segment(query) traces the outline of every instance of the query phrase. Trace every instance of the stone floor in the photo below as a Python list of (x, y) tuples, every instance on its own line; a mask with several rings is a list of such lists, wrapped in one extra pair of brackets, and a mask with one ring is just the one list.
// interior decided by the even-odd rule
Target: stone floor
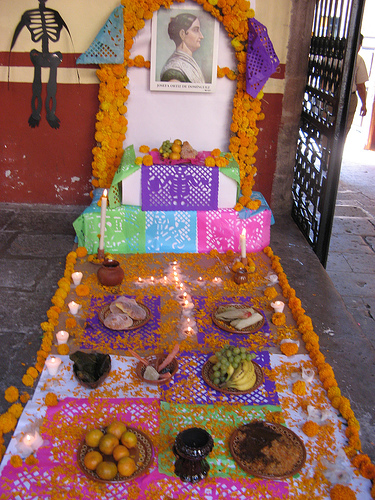
[[(315, 329), (321, 340), (321, 348), (334, 370), (341, 390), (350, 400), (361, 427), (363, 449), (375, 460), (375, 397), (373, 389), (375, 382), (375, 264), (375, 197), (372, 193), (375, 179), (375, 153), (364, 152), (362, 156), (348, 152), (343, 165), (328, 262), (326, 271), (322, 266), (292, 220), (278, 217), (275, 213), (276, 224), (271, 228), (271, 246), (280, 258), (289, 280), (307, 313), (313, 320)], [(41, 341), (40, 323), (44, 321), (59, 279), (63, 274), (66, 254), (72, 249), (74, 241), (73, 222), (85, 207), (6, 204), (0, 204), (0, 271), (2, 278), (0, 285), (1, 300), (0, 305), (0, 368), (2, 375), (0, 383), (0, 414), (7, 410), (8, 404), (1, 395), (8, 386), (15, 385), (22, 391), (26, 389), (20, 381), (27, 368), (35, 363), (35, 356)]]

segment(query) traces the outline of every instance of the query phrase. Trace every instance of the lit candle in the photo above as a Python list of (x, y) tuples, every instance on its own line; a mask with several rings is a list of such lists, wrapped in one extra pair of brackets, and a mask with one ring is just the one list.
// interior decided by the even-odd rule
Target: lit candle
[(179, 285), (180, 290), (182, 290), (184, 287), (183, 283), (181, 282)]
[(138, 277), (138, 283), (142, 283), (143, 281), (144, 280), (140, 277)]
[(192, 328), (190, 326), (185, 330), (185, 334), (188, 336), (190, 336), (193, 332)]
[(278, 276), (276, 274), (273, 274), (269, 275), (269, 281), (272, 283), (277, 283), (278, 281)]
[(284, 302), (280, 301), (276, 301), (271, 303), (271, 307), (274, 309), (275, 313), (282, 313), (284, 309), (285, 305)]
[(22, 438), (22, 447), (24, 451), (27, 451), (31, 453), (36, 450), (43, 444), (43, 440), (42, 438), (36, 430), (34, 434), (28, 433)]
[(186, 298), (182, 305), (184, 312), (188, 312), (192, 310), (194, 307), (194, 306), (193, 302), (191, 302), (188, 300)]
[(74, 285), (79, 285), (81, 282), (83, 275), (83, 273), (81, 272), (75, 272), (73, 273), (72, 274), (72, 278)]
[(164, 284), (166, 284), (168, 280), (167, 276), (164, 276), (163, 278)]
[(191, 317), (187, 317), (186, 319), (186, 323), (188, 327), (194, 328), (196, 325), (196, 324), (195, 320), (190, 318)]
[(52, 376), (57, 374), (59, 367), (61, 363), (61, 359), (58, 357), (52, 355), (52, 356), (47, 359), (45, 363), (46, 366), (49, 374), (52, 375)]
[(213, 279), (213, 283), (216, 284), (220, 284), (222, 280), (220, 279), (222, 278), (216, 277)]
[(76, 315), (78, 312), (80, 305), (74, 301), (72, 301), (68, 303), (68, 306), (71, 314)]
[(155, 281), (155, 279), (152, 275), (150, 279), (150, 280), (153, 285)]
[(104, 250), (104, 243), (105, 223), (106, 219), (107, 201), (107, 191), (108, 190), (104, 189), (103, 194), (101, 198), (101, 212), (100, 231), (99, 250)]
[(241, 258), (246, 258), (246, 229), (244, 228), (240, 236), (240, 244), (241, 254)]
[(56, 334), (56, 338), (59, 345), (62, 344), (66, 344), (69, 338), (69, 333), (66, 331), (58, 331)]

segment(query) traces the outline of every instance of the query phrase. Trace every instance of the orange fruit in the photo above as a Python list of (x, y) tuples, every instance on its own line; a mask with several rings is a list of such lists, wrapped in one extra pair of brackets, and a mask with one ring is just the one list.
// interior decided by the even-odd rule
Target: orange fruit
[(126, 425), (122, 422), (117, 420), (112, 422), (111, 422), (106, 429), (106, 432), (115, 435), (120, 440), (121, 436), (127, 429)]
[(128, 448), (132, 448), (136, 446), (137, 444), (137, 437), (134, 433), (130, 431), (126, 431), (121, 437), (121, 443), (127, 447)]
[(179, 139), (175, 139), (173, 143), (174, 144), (181, 146), (182, 145), (182, 141)]
[(99, 444), (99, 449), (102, 453), (107, 455), (111, 455), (114, 449), (119, 443), (119, 439), (115, 436), (113, 434), (107, 433), (109, 434), (106, 434), (100, 439)]
[(119, 460), (119, 461), (117, 465), (119, 474), (122, 476), (128, 477), (132, 475), (136, 470), (136, 465), (134, 460), (130, 457), (124, 457)]
[(129, 451), (127, 447), (120, 444), (119, 445), (115, 447), (112, 454), (114, 459), (117, 461), (124, 457), (129, 456)]
[(181, 147), (181, 146), (177, 144), (173, 144), (171, 148), (172, 150), (172, 152), (176, 153), (180, 153), (182, 148)]
[(97, 447), (101, 438), (102, 438), (104, 434), (103, 433), (100, 429), (92, 429), (86, 433), (85, 438), (85, 442), (87, 446), (93, 447)]
[(178, 153), (173, 152), (169, 154), (169, 159), (173, 160), (177, 160), (180, 159), (180, 154)]
[(103, 456), (97, 451), (92, 450), (94, 451), (90, 451), (85, 455), (84, 460), (84, 465), (90, 470), (95, 470), (99, 463), (103, 462)]
[(118, 471), (117, 468), (116, 464), (113, 462), (108, 462), (104, 461), (100, 463), (99, 463), (97, 467), (96, 468), (96, 472), (101, 479), (108, 480), (112, 480), (116, 475)]

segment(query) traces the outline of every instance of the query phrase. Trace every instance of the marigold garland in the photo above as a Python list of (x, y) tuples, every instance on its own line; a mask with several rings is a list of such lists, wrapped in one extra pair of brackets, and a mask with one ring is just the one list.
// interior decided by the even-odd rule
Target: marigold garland
[(354, 492), (347, 486), (345, 485), (337, 484), (333, 486), (333, 487), (330, 491), (330, 496), (331, 500), (356, 500), (356, 496)]

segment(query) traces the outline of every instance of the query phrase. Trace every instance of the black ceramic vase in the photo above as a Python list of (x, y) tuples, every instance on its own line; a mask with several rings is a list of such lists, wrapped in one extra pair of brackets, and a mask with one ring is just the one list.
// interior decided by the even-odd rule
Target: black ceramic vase
[(211, 435), (203, 429), (194, 427), (195, 428), (189, 428), (179, 433), (176, 438), (173, 450), (176, 457), (175, 466), (175, 474), (184, 482), (195, 483), (205, 478), (210, 468), (206, 458), (213, 448), (214, 444)]
[(124, 272), (120, 265), (118, 261), (111, 259), (105, 259), (102, 265), (97, 272), (97, 276), (100, 283), (105, 286), (115, 286), (121, 284), (124, 278)]

